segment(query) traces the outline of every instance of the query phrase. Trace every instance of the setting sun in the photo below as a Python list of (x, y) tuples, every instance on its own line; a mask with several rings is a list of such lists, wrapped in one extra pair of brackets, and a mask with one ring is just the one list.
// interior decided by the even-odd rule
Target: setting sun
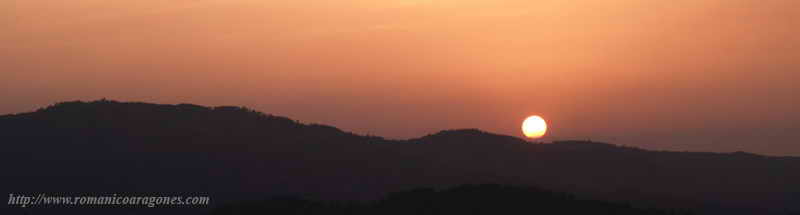
[(539, 116), (531, 116), (527, 118), (523, 122), (522, 126), (522, 130), (525, 136), (529, 138), (539, 138), (545, 135), (545, 134), (547, 130), (547, 125), (544, 119)]

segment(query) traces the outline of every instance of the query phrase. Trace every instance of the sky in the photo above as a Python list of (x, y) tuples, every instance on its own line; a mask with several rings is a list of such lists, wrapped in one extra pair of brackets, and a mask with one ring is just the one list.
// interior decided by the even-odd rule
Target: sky
[(61, 101), (107, 99), (161, 103), (191, 103), (210, 106), (229, 105), (242, 106), (311, 123), (327, 124), (352, 132), (398, 139), (414, 138), (447, 129), (476, 128), (491, 132), (522, 137), (521, 122), (529, 115), (542, 115), (549, 123), (548, 135), (542, 140), (587, 139), (656, 150), (733, 152), (742, 151), (773, 155), (800, 155), (800, 63), (800, 1), (792, 0), (533, 0), (124, 0), (0, 0), (0, 114), (26, 112)]

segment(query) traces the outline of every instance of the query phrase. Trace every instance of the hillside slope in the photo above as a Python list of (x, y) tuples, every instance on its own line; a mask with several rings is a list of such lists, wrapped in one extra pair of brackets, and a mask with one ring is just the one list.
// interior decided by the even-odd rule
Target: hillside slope
[(331, 126), (303, 124), (288, 118), (270, 115), (239, 107), (206, 107), (188, 104), (166, 105), (101, 100), (92, 102), (64, 102), (32, 112), (0, 116), (0, 137), (3, 147), (0, 160), (9, 177), (3, 177), (0, 189), (10, 192), (141, 192), (210, 193), (228, 200), (246, 199), (244, 193), (260, 196), (268, 195), (299, 194), (320, 199), (375, 199), (385, 192), (415, 188), (490, 183), (516, 185), (533, 185), (555, 190), (589, 194), (596, 198), (615, 200), (632, 200), (641, 205), (696, 208), (719, 214), (783, 213), (800, 209), (800, 159), (795, 157), (773, 157), (744, 153), (708, 153), (651, 151), (593, 142), (565, 141), (548, 144), (535, 144), (513, 137), (488, 133), (473, 129), (450, 130), (409, 140), (390, 140), (345, 132)]

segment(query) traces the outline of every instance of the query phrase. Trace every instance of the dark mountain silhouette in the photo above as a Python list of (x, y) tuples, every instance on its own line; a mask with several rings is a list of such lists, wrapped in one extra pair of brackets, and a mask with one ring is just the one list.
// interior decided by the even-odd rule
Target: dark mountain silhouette
[(260, 201), (247, 201), (230, 204), (214, 209), (213, 215), (281, 214), (332, 215), (344, 214), (353, 215), (370, 215), (374, 214), (393, 215), (418, 214), (422, 215), (457, 214), (493, 215), (498, 214), (512, 215), (517, 214), (561, 214), (568, 215), (599, 214), (632, 215), (687, 215), (695, 213), (686, 210), (640, 209), (624, 203), (613, 203), (602, 201), (577, 199), (574, 195), (549, 191), (531, 187), (521, 187), (490, 184), (464, 185), (442, 190), (423, 188), (391, 193), (384, 198), (374, 201), (317, 201), (294, 197), (277, 197)]
[(624, 200), (643, 207), (693, 208), (704, 214), (783, 214), (800, 211), (800, 158), (763, 156), (749, 153), (713, 153), (652, 151), (587, 141), (562, 141), (549, 144), (534, 144), (518, 138), (493, 134), (474, 129), (450, 130), (410, 140), (393, 140), (344, 132), (332, 126), (301, 123), (284, 117), (265, 114), (241, 107), (206, 107), (188, 104), (164, 105), (101, 100), (90, 102), (64, 102), (32, 112), (0, 116), (0, 140), (3, 145), (0, 156), (5, 172), (0, 189), (12, 193), (199, 193), (212, 195), (217, 203), (279, 195), (299, 195), (310, 199), (333, 200), (360, 200), (377, 199), (387, 192), (425, 187), (441, 188), (462, 184), (499, 184), (533, 186), (581, 194), (591, 198), (615, 201)]

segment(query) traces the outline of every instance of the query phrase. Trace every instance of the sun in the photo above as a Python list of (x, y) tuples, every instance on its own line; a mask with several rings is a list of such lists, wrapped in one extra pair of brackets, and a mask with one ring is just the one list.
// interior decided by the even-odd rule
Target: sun
[(542, 117), (534, 115), (529, 117), (525, 119), (522, 125), (522, 130), (525, 136), (529, 138), (539, 138), (545, 135), (547, 131), (547, 123)]

